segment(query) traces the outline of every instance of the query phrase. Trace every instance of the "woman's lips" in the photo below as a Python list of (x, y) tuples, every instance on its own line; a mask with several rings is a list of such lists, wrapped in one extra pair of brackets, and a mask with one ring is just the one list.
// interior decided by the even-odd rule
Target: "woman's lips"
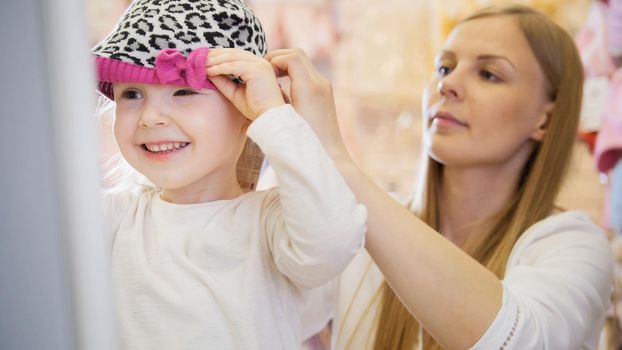
[(437, 124), (437, 126), (442, 127), (468, 127), (468, 124), (458, 119), (451, 114), (451, 113), (440, 111), (435, 114), (433, 118), (433, 122)]

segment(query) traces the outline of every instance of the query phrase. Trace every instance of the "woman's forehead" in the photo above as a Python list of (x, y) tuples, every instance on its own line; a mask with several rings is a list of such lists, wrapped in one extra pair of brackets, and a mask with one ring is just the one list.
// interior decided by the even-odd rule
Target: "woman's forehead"
[(526, 39), (520, 29), (515, 19), (510, 16), (494, 16), (490, 17), (480, 18), (467, 21), (460, 24), (451, 32), (444, 46), (444, 50), (453, 52), (457, 55), (500, 55), (508, 57), (511, 61), (524, 59), (531, 54), (531, 50)]

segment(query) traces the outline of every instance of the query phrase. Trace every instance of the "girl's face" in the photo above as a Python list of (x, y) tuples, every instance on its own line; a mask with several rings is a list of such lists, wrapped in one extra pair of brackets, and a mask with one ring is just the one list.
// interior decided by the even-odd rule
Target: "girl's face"
[(458, 25), (453, 31), (435, 61), (436, 74), (424, 92), (423, 103), (423, 113), (425, 125), (425, 143), (430, 156), (446, 166), (459, 167), (497, 167), (517, 160), (523, 164), (533, 148), (533, 143), (542, 139), (547, 116), (552, 111), (553, 103), (548, 101), (545, 90), (545, 79), (539, 65), (519, 27), (510, 16), (497, 16), (468, 21)]
[(115, 83), (113, 88), (116, 107), (115, 111), (114, 134), (121, 153), (131, 166), (144, 175), (158, 187), (168, 190), (178, 190), (197, 193), (235, 183), (235, 167), (246, 138), (245, 133), (248, 122), (227, 99), (215, 90), (194, 90), (190, 88), (173, 86)]

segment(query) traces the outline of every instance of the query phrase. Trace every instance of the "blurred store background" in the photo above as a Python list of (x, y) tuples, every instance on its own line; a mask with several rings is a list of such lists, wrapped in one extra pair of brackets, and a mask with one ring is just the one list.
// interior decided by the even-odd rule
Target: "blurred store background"
[[(432, 1), (410, 0), (248, 0), (267, 31), (269, 49), (296, 47), (303, 48), (320, 69), (333, 83), (341, 126), (347, 145), (357, 162), (380, 186), (402, 198), (407, 198), (411, 193), (417, 172), (421, 139), (420, 101), (422, 90), (433, 72), (433, 57), (454, 24), (477, 7), (510, 2), (487, 0), (448, 0)], [(527, 0), (515, 2), (534, 6), (552, 17), (577, 39), (586, 65), (586, 106), (575, 150), (573, 167), (558, 203), (566, 209), (584, 210), (614, 238), (610, 220), (608, 169), (598, 172), (593, 152), (610, 81), (615, 70), (606, 54), (605, 32), (606, 1), (574, 0)], [(88, 0), (92, 45), (102, 39), (111, 29), (115, 21), (129, 4), (129, 0)], [(111, 119), (101, 119), (101, 131), (103, 144), (102, 165), (116, 152), (111, 136)], [(603, 348), (616, 348), (618, 341), (605, 341), (606, 335), (614, 338), (617, 327), (611, 327), (614, 331), (603, 336)], [(611, 324), (615, 320), (612, 309)]]
[[(405, 197), (410, 194), (416, 173), (420, 150), (420, 102), (422, 90), (433, 72), (433, 61), (435, 53), (454, 24), (477, 7), (509, 1), (472, 0), (468, 1), (447, 0), (435, 1), (405, 0), (249, 0), (264, 26), (270, 49), (297, 47), (304, 49), (314, 62), (333, 83), (341, 126), (349, 148), (358, 163), (385, 189)], [(602, 220), (603, 188), (585, 144), (579, 142), (572, 176), (562, 197), (561, 204), (566, 207), (586, 210), (597, 222)], [(535, 0), (519, 2), (534, 6), (550, 15), (576, 36), (586, 19), (590, 6), (589, 0)], [(115, 21), (129, 4), (129, 0), (90, 0), (89, 17), (92, 42), (100, 41), (111, 29)], [(105, 140), (110, 140), (109, 120), (104, 120), (101, 125)], [(113, 143), (107, 143), (103, 157), (107, 159), (115, 150)]]

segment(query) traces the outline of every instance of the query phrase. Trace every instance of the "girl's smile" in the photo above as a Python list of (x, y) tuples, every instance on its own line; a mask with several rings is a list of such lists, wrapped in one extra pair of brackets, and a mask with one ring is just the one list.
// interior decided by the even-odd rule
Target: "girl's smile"
[(158, 161), (165, 161), (177, 155), (179, 155), (186, 150), (186, 147), (190, 146), (190, 142), (177, 142), (179, 141), (171, 142), (164, 141), (160, 142), (146, 143), (141, 145), (145, 152), (145, 156), (151, 159)]

